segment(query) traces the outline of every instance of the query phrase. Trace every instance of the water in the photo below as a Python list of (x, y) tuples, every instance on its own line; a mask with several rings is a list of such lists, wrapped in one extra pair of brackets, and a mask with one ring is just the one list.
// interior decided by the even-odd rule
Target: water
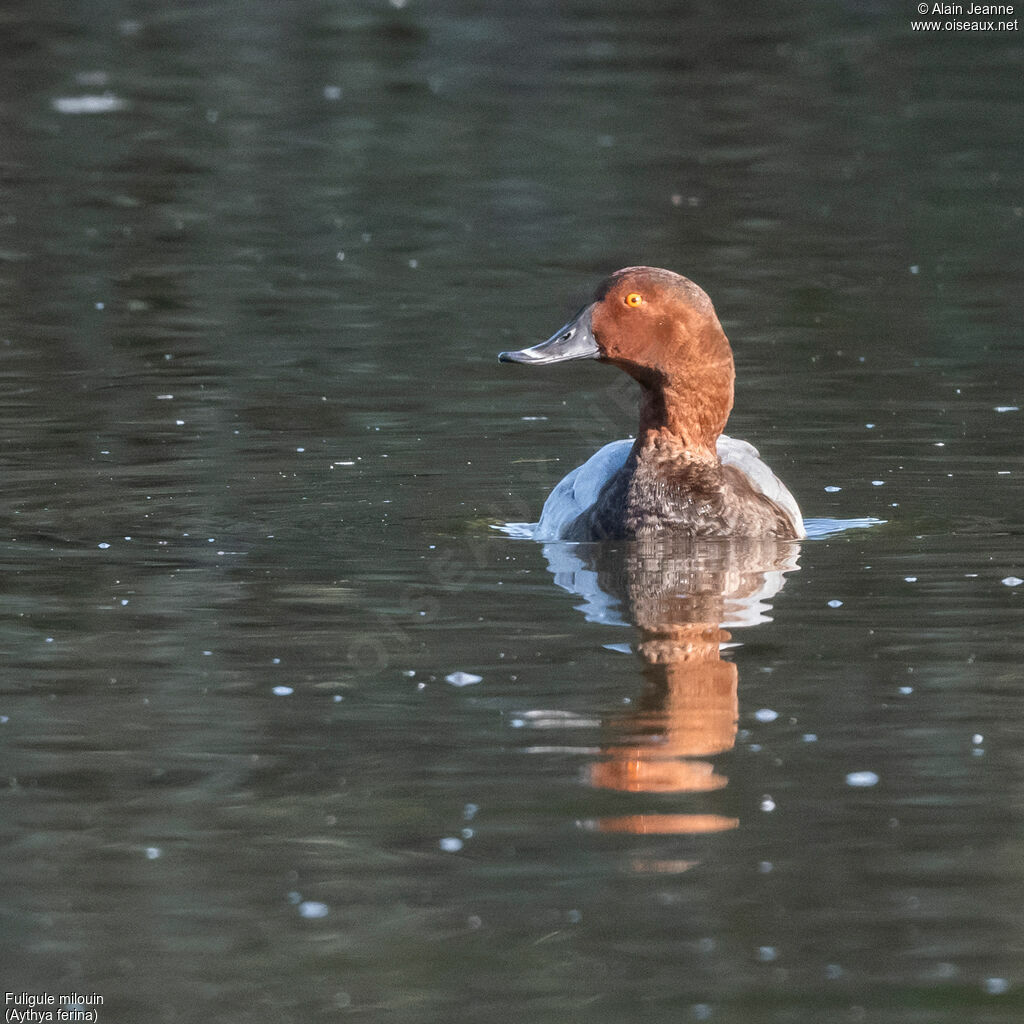
[[(677, 1021), (940, 1024), (1018, 1021), (1022, 1014), (1022, 537), (1020, 35), (912, 34), (905, 5), (642, 6), (301, 1), (290, 5), (108, 8), (15, 2), (4, 11), (0, 330), (5, 488), (0, 517), (6, 587), (0, 708), (2, 979), (7, 992), (101, 994), (100, 1021), (396, 1020)], [(737, 405), (728, 432), (753, 441), (821, 527), (813, 540), (769, 549), (538, 545), (493, 527), (533, 519), (560, 475), (636, 424), (631, 384), (603, 366), (502, 367), (495, 354), (546, 338), (607, 271), (636, 262), (667, 266), (695, 278), (712, 296), (737, 353)], [(885, 524), (831, 533), (828, 521), (865, 518)]]

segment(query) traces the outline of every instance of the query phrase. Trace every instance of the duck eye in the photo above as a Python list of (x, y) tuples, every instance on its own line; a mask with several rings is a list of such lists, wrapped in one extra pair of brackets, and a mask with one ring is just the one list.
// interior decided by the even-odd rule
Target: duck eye
[(624, 301), (627, 305), (635, 308), (641, 306), (644, 300), (640, 293), (632, 292), (626, 296)]

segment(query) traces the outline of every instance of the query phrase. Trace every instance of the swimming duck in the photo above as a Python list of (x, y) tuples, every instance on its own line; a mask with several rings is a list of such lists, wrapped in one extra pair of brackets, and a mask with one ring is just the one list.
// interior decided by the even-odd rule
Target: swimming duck
[(636, 380), (641, 388), (640, 418), (636, 438), (609, 443), (561, 480), (547, 498), (533, 537), (539, 540), (573, 540), (630, 539), (664, 532), (697, 537), (770, 537), (794, 540), (806, 536), (801, 513), (791, 493), (760, 458), (752, 444), (722, 434), (733, 403), (735, 371), (731, 349), (708, 295), (692, 281), (669, 270), (640, 266), (618, 270), (599, 285), (592, 301), (548, 340), (530, 348), (499, 353), (502, 361), (538, 365), (577, 359), (594, 359), (617, 366)]

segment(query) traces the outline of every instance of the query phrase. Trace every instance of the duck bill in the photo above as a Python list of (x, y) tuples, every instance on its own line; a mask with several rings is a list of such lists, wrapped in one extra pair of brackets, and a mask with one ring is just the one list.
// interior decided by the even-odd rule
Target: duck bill
[(523, 350), (500, 352), (499, 361), (529, 364), (546, 364), (578, 359), (600, 359), (601, 352), (593, 335), (591, 325), (592, 306), (587, 306), (572, 320), (547, 340), (537, 345)]

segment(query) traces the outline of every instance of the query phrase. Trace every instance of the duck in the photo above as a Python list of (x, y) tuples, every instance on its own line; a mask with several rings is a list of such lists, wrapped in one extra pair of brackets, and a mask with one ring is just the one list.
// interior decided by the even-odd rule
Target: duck
[(639, 423), (635, 438), (610, 442), (562, 479), (547, 498), (532, 536), (541, 541), (635, 540), (665, 534), (698, 538), (771, 538), (796, 541), (806, 536), (802, 514), (792, 493), (762, 460), (753, 444), (723, 434), (733, 404), (735, 372), (732, 350), (708, 295), (694, 282), (672, 270), (638, 265), (617, 270), (598, 285), (590, 302), (548, 340), (522, 350), (500, 352), (499, 361), (535, 366), (588, 358), (617, 367), (635, 380), (640, 388)]

